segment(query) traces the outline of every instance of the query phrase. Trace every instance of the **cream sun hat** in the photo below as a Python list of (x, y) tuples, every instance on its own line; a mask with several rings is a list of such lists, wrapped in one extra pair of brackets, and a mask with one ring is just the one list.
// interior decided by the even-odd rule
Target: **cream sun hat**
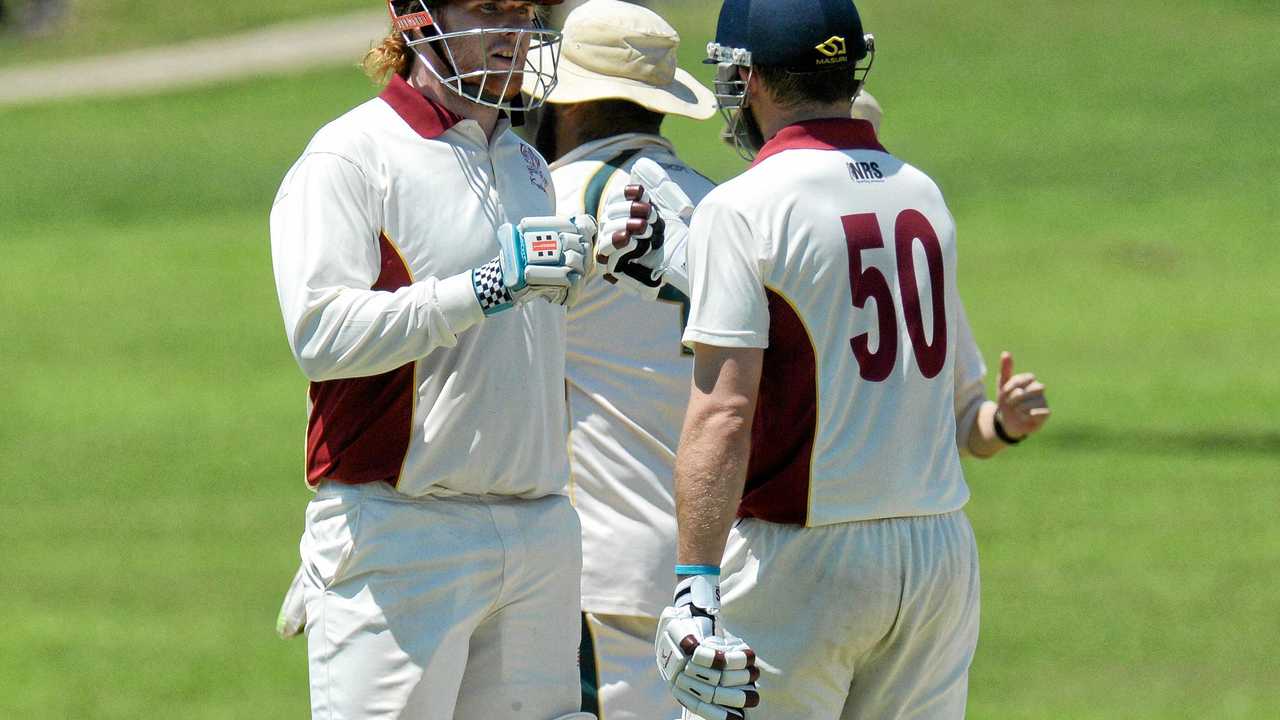
[[(713, 117), (717, 107), (713, 93), (676, 64), (680, 37), (672, 26), (651, 10), (622, 0), (590, 0), (569, 14), (564, 25), (556, 86), (545, 101), (562, 104), (611, 99), (626, 99), (655, 112), (704, 119)], [(542, 88), (527, 82), (524, 90), (539, 99)], [(548, 47), (540, 52), (552, 52)]]

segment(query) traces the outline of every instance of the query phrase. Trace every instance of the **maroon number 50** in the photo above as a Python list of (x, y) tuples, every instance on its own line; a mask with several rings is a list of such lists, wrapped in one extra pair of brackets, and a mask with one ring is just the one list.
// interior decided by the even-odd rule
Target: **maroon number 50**
[[(923, 214), (915, 210), (904, 210), (895, 220), (895, 253), (901, 302), (908, 332), (919, 369), (925, 378), (937, 377), (945, 364), (947, 328), (946, 324), (943, 255), (935, 230)], [(875, 267), (863, 267), (861, 252), (884, 248), (884, 240), (875, 213), (845, 215), (841, 218), (848, 246), (848, 260), (853, 306), (863, 310), (868, 299), (874, 299), (878, 318), (878, 341), (876, 351), (870, 352), (869, 332), (850, 339), (850, 345), (859, 365), (861, 378), (873, 382), (885, 381), (893, 371), (898, 353), (898, 329), (894, 296), (883, 273)], [(913, 246), (917, 240), (922, 246), (926, 257), (932, 305), (932, 333), (926, 338), (917, 281)]]

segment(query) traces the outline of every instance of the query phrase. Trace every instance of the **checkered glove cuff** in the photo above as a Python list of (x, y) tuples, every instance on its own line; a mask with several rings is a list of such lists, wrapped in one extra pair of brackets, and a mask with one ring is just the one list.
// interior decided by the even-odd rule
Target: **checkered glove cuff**
[(471, 277), (474, 291), (484, 314), (488, 315), (511, 307), (514, 301), (504, 284), (499, 260), (495, 258), (481, 267), (474, 269)]

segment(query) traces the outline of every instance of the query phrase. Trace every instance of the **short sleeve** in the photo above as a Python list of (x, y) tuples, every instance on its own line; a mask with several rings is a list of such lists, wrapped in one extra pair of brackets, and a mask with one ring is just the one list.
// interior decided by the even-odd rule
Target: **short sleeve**
[(741, 213), (720, 203), (712, 196), (699, 205), (692, 219), (687, 253), (690, 284), (690, 313), (683, 340), (686, 345), (700, 343), (722, 347), (763, 348), (768, 347), (769, 327), (768, 303), (762, 278), (763, 255), (760, 242)]

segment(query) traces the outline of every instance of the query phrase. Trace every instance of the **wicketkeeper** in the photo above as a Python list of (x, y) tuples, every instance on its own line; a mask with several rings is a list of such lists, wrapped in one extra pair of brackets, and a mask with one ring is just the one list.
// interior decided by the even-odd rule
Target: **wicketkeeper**
[(541, 155), (510, 132), (511, 119), (528, 108), (519, 95), (524, 82), (553, 87), (557, 52), (532, 52), (559, 39), (539, 24), (539, 7), (559, 0), (391, 1), (392, 32), (365, 60), (374, 77), (391, 77), (384, 92), (322, 128), (284, 179), (271, 213), (272, 259), (289, 345), (310, 382), (305, 475), (316, 495), (308, 507), (301, 544), (302, 568), (281, 621), (284, 633), (306, 627), (314, 718), (581, 719), (578, 673), (580, 538), (577, 518), (566, 495), (564, 368), (565, 308), (573, 304), (592, 265), (595, 224), (589, 216), (557, 217), (550, 173)]

